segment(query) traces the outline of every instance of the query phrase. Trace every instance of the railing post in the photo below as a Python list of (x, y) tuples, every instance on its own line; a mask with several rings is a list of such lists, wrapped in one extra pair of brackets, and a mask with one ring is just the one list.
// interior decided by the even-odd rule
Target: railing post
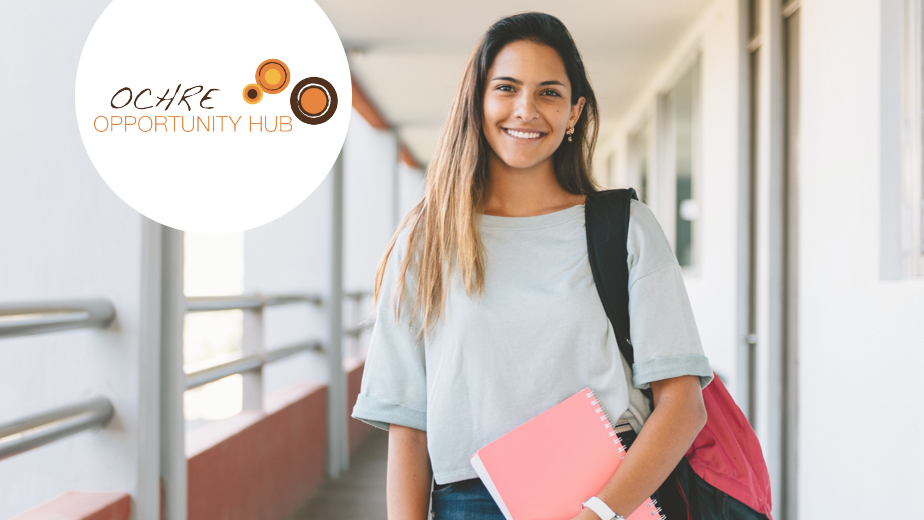
[(187, 466), (185, 450), (185, 423), (183, 401), (186, 384), (183, 359), (183, 329), (186, 310), (184, 291), (184, 232), (163, 226), (163, 262), (161, 324), (161, 473), (164, 491), (163, 520), (187, 520)]
[[(264, 345), (263, 322), (264, 306), (255, 309), (244, 310), (242, 345), (242, 353), (243, 357), (252, 356), (264, 356)], [(263, 369), (262, 364), (259, 368), (242, 373), (243, 381), (243, 410), (263, 411)]]
[(330, 296), (327, 305), (329, 316), (329, 336), (327, 354), (329, 373), (327, 421), (328, 425), (328, 475), (334, 479), (349, 467), (346, 385), (342, 351), (343, 329), (342, 317), (343, 311), (343, 204), (344, 197), (343, 166), (343, 152), (342, 150), (330, 173), (332, 180), (332, 207)]
[(137, 512), (133, 520), (161, 520), (162, 492), (161, 484), (162, 472), (161, 462), (162, 440), (161, 422), (162, 414), (162, 356), (164, 261), (165, 257), (163, 247), (164, 234), (162, 225), (147, 218), (142, 218), (142, 278), (140, 316), (138, 403), (137, 427), (139, 432), (138, 447), (137, 488), (132, 498)]

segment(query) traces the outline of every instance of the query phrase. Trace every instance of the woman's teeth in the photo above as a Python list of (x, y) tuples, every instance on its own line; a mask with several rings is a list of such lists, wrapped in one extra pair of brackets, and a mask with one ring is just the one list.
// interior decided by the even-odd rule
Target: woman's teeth
[(521, 132), (508, 129), (504, 129), (508, 134), (514, 137), (525, 139), (534, 139), (539, 137), (543, 134), (539, 132)]

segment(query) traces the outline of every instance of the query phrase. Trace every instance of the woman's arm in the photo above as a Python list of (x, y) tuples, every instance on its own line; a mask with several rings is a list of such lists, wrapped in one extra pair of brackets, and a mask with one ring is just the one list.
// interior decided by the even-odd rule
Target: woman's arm
[[(614, 512), (625, 517), (630, 514), (663, 483), (686, 452), (706, 422), (706, 412), (702, 397), (700, 378), (696, 376), (681, 376), (651, 383), (655, 408), (614, 475), (596, 496), (605, 502)], [(574, 520), (600, 520), (593, 511), (585, 508)]]
[(389, 428), (386, 490), (387, 502), (387, 516), (389, 520), (424, 520), (428, 518), (432, 471), (427, 446), (426, 432), (412, 428), (392, 424)]

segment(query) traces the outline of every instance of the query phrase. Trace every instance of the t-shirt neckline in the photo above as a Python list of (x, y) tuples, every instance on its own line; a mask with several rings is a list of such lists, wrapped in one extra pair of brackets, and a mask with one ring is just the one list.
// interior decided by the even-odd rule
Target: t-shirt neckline
[(549, 227), (570, 221), (576, 218), (583, 218), (585, 208), (584, 204), (580, 204), (574, 206), (546, 214), (524, 217), (509, 217), (479, 214), (481, 219), (480, 224), (480, 228), (495, 229), (533, 229)]

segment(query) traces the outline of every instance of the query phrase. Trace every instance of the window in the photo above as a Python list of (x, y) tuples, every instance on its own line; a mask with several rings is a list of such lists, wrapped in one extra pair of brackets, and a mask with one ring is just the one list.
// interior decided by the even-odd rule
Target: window
[(664, 98), (663, 106), (665, 119), (663, 138), (664, 150), (662, 160), (665, 167), (663, 183), (673, 195), (670, 199), (669, 211), (661, 218), (670, 222), (666, 230), (672, 238), (675, 253), (681, 266), (687, 267), (695, 264), (695, 246), (696, 224), (700, 211), (696, 191), (695, 181), (698, 164), (699, 126), (699, 67), (697, 62), (684, 73), (680, 77)]

